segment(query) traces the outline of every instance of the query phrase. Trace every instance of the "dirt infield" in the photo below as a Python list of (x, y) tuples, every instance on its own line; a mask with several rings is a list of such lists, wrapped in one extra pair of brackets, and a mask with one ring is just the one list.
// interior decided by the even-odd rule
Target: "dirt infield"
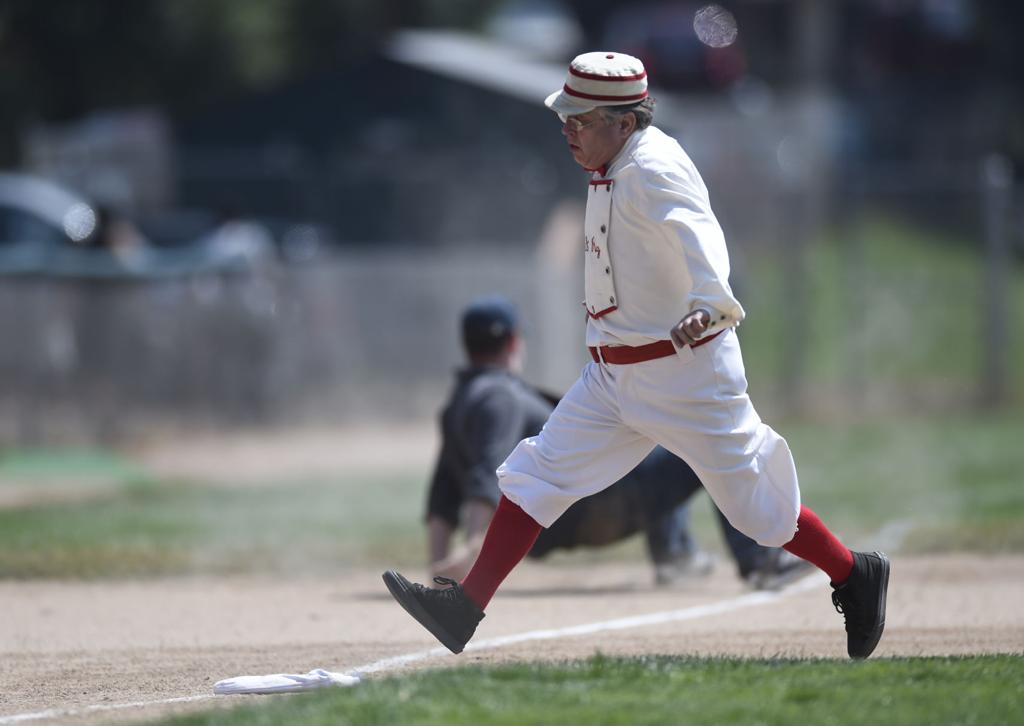
[(283, 478), (335, 478), (341, 474), (373, 473), (377, 474), (417, 472), (419, 476), (432, 464), (438, 445), (438, 435), (433, 421), (411, 423), (405, 426), (365, 426), (331, 429), (298, 429), (293, 431), (245, 432), (212, 435), (202, 432), (191, 438), (178, 437), (135, 447), (128, 455), (155, 477), (196, 480), (208, 485), (255, 487), (273, 485)]
[[(0, 624), (0, 723), (100, 723), (145, 719), (189, 710), (237, 705), (255, 697), (211, 697), (215, 681), (236, 675), (307, 671), (318, 667), (344, 671), (393, 656), (423, 651), (437, 645), (387, 597), (376, 570), (341, 573), (335, 580), (185, 579), (95, 584), (66, 582), (0, 583), (3, 618)], [(797, 656), (845, 657), (840, 617), (832, 610), (827, 586), (821, 581), (808, 589), (736, 611), (709, 614), (687, 620), (516, 645), (418, 661), (403, 668), (441, 667), (459, 663), (496, 663), (528, 659), (560, 659), (594, 654), (715, 654), (752, 657)], [(1024, 557), (950, 556), (894, 559), (886, 633), (876, 657), (1024, 652)], [(491, 606), (476, 639), (734, 601), (747, 592), (724, 566), (709, 578), (670, 590), (652, 588), (646, 565), (613, 564), (582, 569), (526, 563), (514, 573)], [(194, 696), (202, 700), (168, 703), (150, 703)], [(50, 713), (29, 722), (29, 714)]]

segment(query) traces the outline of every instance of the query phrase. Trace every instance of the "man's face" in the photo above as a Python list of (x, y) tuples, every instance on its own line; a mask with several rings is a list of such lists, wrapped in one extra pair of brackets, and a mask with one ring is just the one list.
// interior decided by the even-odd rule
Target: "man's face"
[(632, 115), (621, 116), (606, 114), (597, 108), (586, 113), (568, 117), (562, 127), (562, 133), (566, 138), (575, 161), (586, 169), (598, 169), (610, 162), (621, 149), (633, 128)]

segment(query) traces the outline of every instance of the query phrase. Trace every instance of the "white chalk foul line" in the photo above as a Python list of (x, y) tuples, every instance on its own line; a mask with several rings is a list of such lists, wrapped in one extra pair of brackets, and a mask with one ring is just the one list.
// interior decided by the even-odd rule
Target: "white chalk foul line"
[(0, 717), (0, 724), (11, 724), (44, 719), (72, 717), (93, 713), (168, 704), (192, 702), (217, 698), (212, 694), (200, 694), (200, 695), (115, 704), (99, 704), (67, 709), (52, 709), (44, 711)]
[[(544, 640), (593, 634), (600, 632), (621, 630), (695, 619), (729, 612), (778, 600), (782, 597), (818, 587), (829, 581), (823, 573), (815, 572), (778, 591), (761, 591), (717, 602), (677, 610), (652, 613), (553, 629), (538, 630), (481, 640), (468, 644), (464, 652), (498, 648), (523, 642)], [(430, 650), (383, 659), (367, 665), (353, 668), (349, 674), (358, 676), (395, 669), (410, 663), (450, 654), (446, 647), (437, 647)]]
[[(824, 573), (815, 572), (778, 591), (752, 593), (712, 603), (675, 610), (652, 613), (553, 629), (544, 629), (480, 640), (466, 646), (465, 652), (499, 648), (520, 643), (586, 635), (696, 619), (730, 612), (758, 605), (774, 602), (784, 597), (828, 583)], [(68, 709), (57, 709), (0, 717), (0, 725), (52, 718), (69, 717), (99, 712), (199, 701), (217, 698), (214, 693), (191, 696), (116, 704), (100, 704)], [(351, 669), (346, 675), (363, 676), (397, 669), (412, 663), (452, 654), (445, 648), (437, 647), (428, 650), (386, 658)]]

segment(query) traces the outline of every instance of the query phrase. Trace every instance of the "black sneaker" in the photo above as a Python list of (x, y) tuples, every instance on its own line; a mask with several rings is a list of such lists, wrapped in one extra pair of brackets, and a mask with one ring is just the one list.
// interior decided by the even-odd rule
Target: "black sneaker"
[(434, 583), (448, 586), (442, 589), (434, 589), (409, 581), (396, 571), (388, 570), (382, 577), (391, 594), (406, 611), (453, 653), (460, 653), (473, 635), (477, 626), (484, 616), (483, 611), (466, 596), (460, 584), (454, 580), (443, 577), (434, 577)]
[(887, 589), (890, 571), (890, 563), (886, 555), (880, 552), (866, 553), (853, 552), (854, 566), (848, 579), (839, 586), (833, 585), (832, 601), (837, 611), (844, 615), (848, 637), (848, 653), (851, 658), (860, 659), (866, 658), (873, 652), (883, 632), (885, 619)]

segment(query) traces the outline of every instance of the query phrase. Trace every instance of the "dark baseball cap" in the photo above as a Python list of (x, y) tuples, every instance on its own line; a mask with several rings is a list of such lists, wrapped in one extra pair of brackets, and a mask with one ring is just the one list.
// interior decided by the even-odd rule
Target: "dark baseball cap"
[(497, 351), (501, 345), (516, 333), (519, 329), (518, 315), (515, 306), (507, 299), (497, 295), (478, 299), (469, 305), (462, 313), (462, 338), (467, 351), (474, 353), (485, 353)]

